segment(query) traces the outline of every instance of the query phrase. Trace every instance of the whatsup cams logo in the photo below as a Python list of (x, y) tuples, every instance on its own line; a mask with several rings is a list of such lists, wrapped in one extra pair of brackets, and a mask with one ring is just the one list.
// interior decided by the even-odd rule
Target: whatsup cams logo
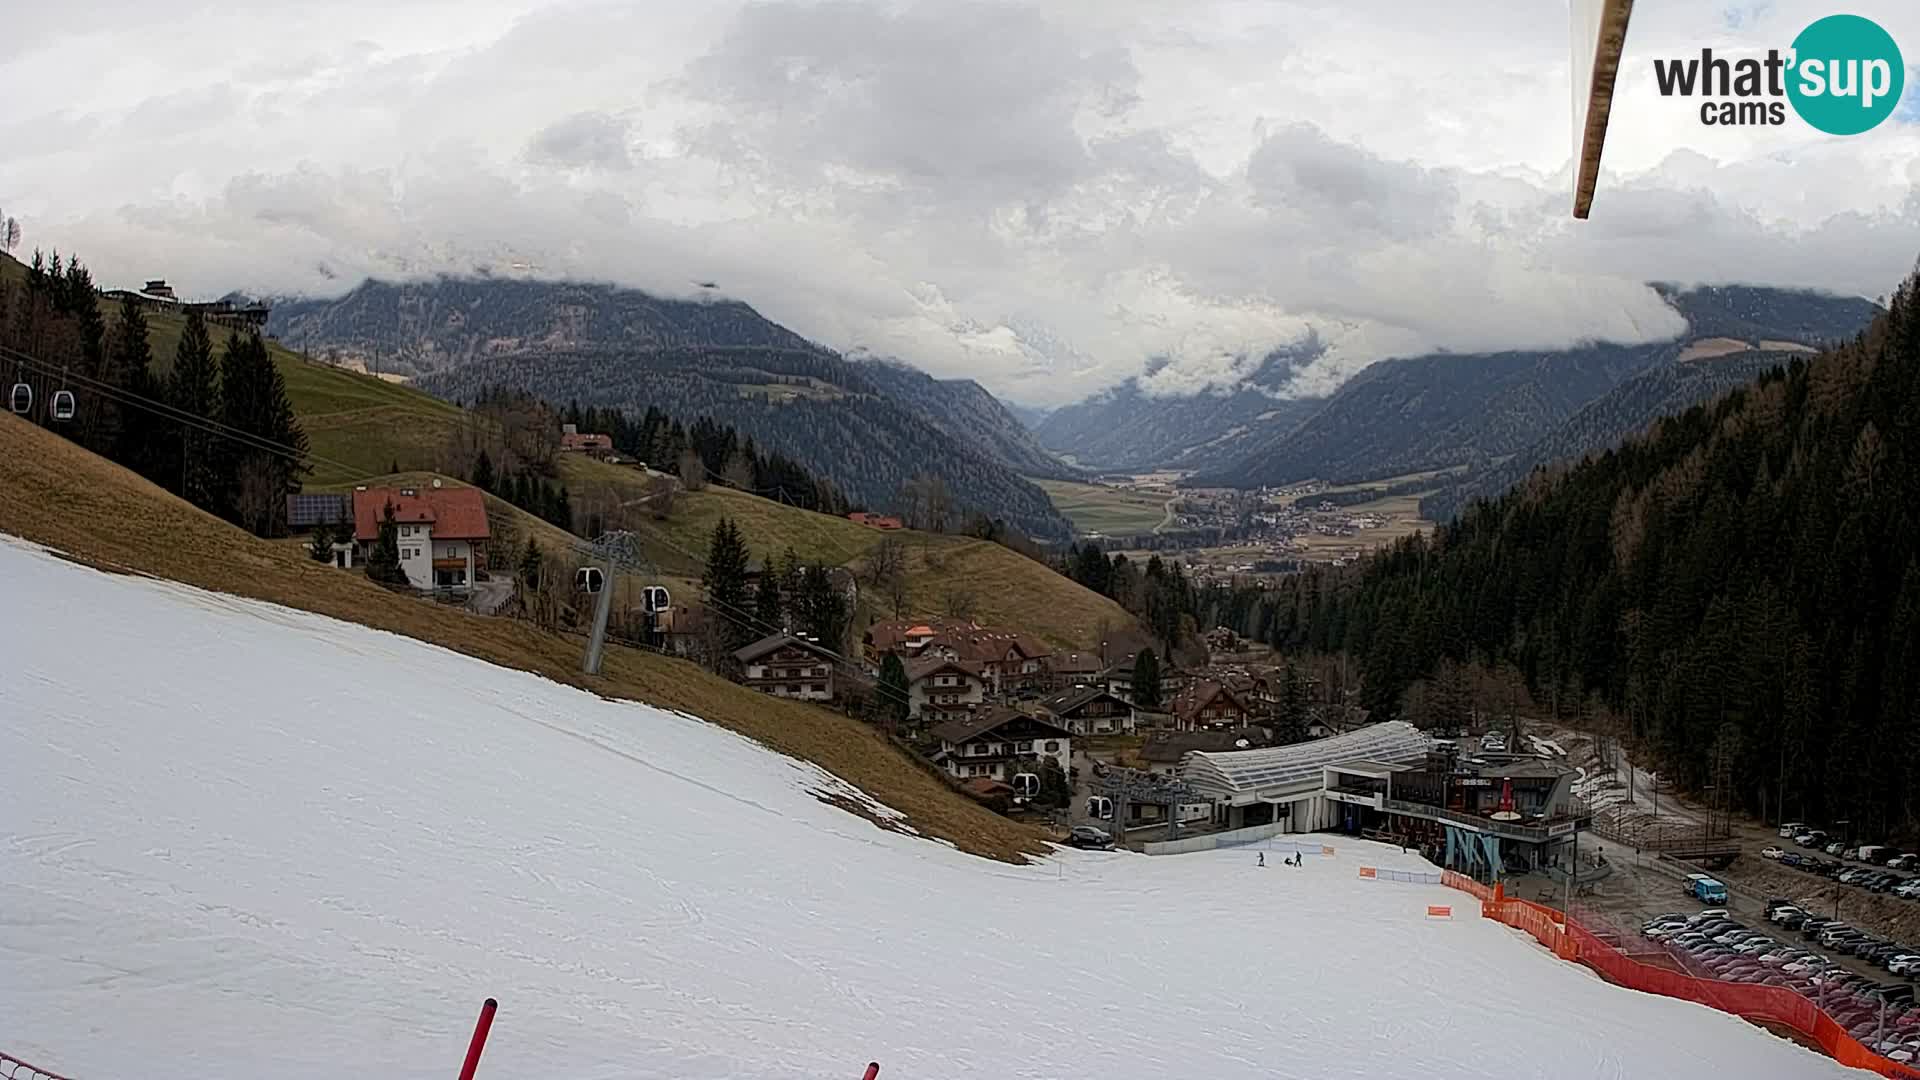
[(1654, 60), (1656, 83), (1662, 97), (1700, 97), (1700, 123), (1713, 126), (1784, 125), (1788, 108), (1817, 130), (1836, 135), (1858, 134), (1874, 128), (1895, 110), (1904, 88), (1904, 65), (1897, 44), (1883, 28), (1865, 17), (1844, 14), (1825, 17), (1807, 26), (1784, 52), (1770, 48), (1764, 58), (1751, 57), (1729, 60), (1704, 47), (1698, 58)]

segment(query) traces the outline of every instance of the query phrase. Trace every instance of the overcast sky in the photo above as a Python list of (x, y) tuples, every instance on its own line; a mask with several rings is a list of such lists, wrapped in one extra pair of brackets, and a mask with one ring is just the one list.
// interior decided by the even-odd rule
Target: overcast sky
[(28, 244), (79, 252), (107, 285), (164, 275), (186, 292), (340, 293), (362, 279), (529, 264), (540, 275), (597, 278), (680, 295), (702, 279), (828, 346), (895, 356), (1031, 404), (1072, 401), (1170, 357), (1150, 382), (1168, 392), (1225, 383), (1267, 349), (1315, 333), (1331, 347), (1292, 390), (1321, 394), (1376, 357), (1436, 349), (1473, 350), (1672, 335), (1672, 318), (1640, 283), (1656, 279), (1796, 284), (1878, 297), (1920, 256), (1920, 3), (1860, 0), (1847, 9), (1880, 21), (1906, 49), (1907, 97), (1896, 117), (1865, 136), (1826, 138), (1792, 117), (1785, 127), (1704, 128), (1696, 105), (1654, 93), (1652, 58), (1780, 47), (1831, 6), (1799, 0), (1638, 4), (1592, 220), (1570, 219), (1569, 16), (1555, 0), (1051, 0), (1045, 3), (536, 3), (531, 0), (252, 0), (248, 3), (70, 0), (11, 9), (0, 22), (0, 204), (23, 221)]

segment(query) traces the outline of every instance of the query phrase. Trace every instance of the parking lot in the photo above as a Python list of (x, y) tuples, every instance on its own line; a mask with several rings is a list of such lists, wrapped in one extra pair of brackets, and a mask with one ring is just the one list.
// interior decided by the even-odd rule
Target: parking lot
[[(1671, 913), (1646, 922), (1640, 935), (1665, 951), (1677, 968), (1700, 977), (1735, 984), (1772, 986), (1791, 990), (1815, 1002), (1860, 1041), (1897, 1061), (1910, 1062), (1920, 1058), (1920, 1010), (1914, 1009), (1915, 989), (1909, 978), (1920, 969), (1920, 953), (1899, 945), (1873, 945), (1873, 939), (1839, 921), (1822, 918), (1792, 905), (1769, 901), (1758, 924), (1746, 922), (1721, 909)], [(1888, 971), (1868, 975), (1835, 959), (1849, 950)]]

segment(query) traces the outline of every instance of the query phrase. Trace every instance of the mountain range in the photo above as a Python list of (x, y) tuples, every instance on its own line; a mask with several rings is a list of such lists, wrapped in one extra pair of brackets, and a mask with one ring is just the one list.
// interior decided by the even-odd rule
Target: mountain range
[[(1277, 398), (1295, 357), (1275, 357), (1243, 385), (1181, 396), (1152, 396), (1135, 380), (1050, 414), (1035, 430), (1044, 446), (1086, 468), (1134, 471), (1163, 468), (1192, 470), (1190, 485), (1246, 488), (1318, 479), (1336, 482), (1365, 481), (1441, 469), (1462, 470), (1472, 479), (1518, 459), (1523, 472), (1543, 459), (1529, 450), (1584, 452), (1602, 445), (1570, 436), (1556, 444), (1548, 441), (1587, 406), (1646, 372), (1723, 353), (1764, 352), (1776, 361), (1788, 351), (1845, 340), (1863, 328), (1881, 309), (1870, 301), (1811, 292), (1743, 286), (1684, 288), (1654, 285), (1689, 326), (1677, 339), (1636, 345), (1589, 344), (1563, 349), (1470, 354), (1443, 353), (1385, 360), (1369, 366), (1325, 399)], [(1658, 416), (1654, 402), (1689, 405), (1720, 383), (1694, 375), (1655, 378), (1614, 411), (1621, 422), (1645, 423)]]
[(410, 283), (366, 282), (339, 299), (277, 301), (268, 332), (320, 359), (364, 364), (370, 371), (408, 376), (429, 393), (469, 401), (490, 385), (522, 389), (553, 401), (642, 410), (653, 405), (676, 417), (711, 416), (832, 481), (858, 503), (876, 509), (896, 509), (903, 485), (922, 473), (943, 479), (957, 511), (1002, 518), (1038, 539), (1065, 539), (1072, 528), (1027, 476), (1070, 478), (1081, 475), (1047, 451), (1005, 407), (972, 380), (939, 380), (897, 361), (844, 357), (772, 322), (743, 302), (668, 299), (610, 285), (483, 278), (444, 278)]
[(1150, 389), (1151, 375), (1131, 378), (1075, 404), (1052, 410), (1034, 429), (1043, 445), (1086, 469), (1107, 472), (1140, 472), (1159, 469), (1200, 470), (1230, 466), (1247, 453), (1246, 440), (1257, 432), (1286, 430), (1312, 413), (1322, 401), (1282, 396), (1295, 370), (1317, 356), (1322, 349), (1316, 342), (1300, 349), (1270, 352), (1247, 378), (1232, 385), (1209, 385), (1194, 393), (1179, 395), (1157, 394)]

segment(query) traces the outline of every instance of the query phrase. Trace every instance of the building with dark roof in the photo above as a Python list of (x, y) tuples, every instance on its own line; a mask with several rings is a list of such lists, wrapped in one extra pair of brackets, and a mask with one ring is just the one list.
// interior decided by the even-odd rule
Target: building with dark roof
[(1185, 731), (1242, 727), (1249, 723), (1253, 714), (1242, 697), (1220, 681), (1202, 677), (1193, 681), (1181, 689), (1170, 703), (1176, 728)]
[(905, 665), (909, 689), (909, 718), (922, 723), (939, 723), (976, 709), (986, 701), (987, 685), (979, 665), (968, 661), (949, 660), (940, 656), (928, 656), (908, 661)]
[(863, 643), (869, 662), (877, 666), (886, 653), (898, 653), (904, 660), (936, 658), (976, 664), (991, 696), (1046, 689), (1050, 678), (1051, 649), (1029, 635), (948, 619), (901, 619), (874, 623), (868, 630)]
[(791, 634), (777, 632), (735, 651), (733, 656), (744, 668), (743, 683), (750, 688), (771, 696), (813, 701), (830, 701), (835, 697), (834, 662), (830, 653), (819, 645)]
[(981, 777), (1008, 782), (1019, 773), (1036, 771), (1042, 758), (1052, 758), (1064, 772), (1070, 767), (1072, 733), (1043, 719), (1009, 708), (1001, 707), (980, 710), (947, 721), (932, 729), (931, 736), (941, 744), (934, 760), (951, 776), (963, 780)]
[(1131, 733), (1135, 727), (1133, 708), (1128, 702), (1100, 686), (1083, 686), (1057, 693), (1039, 703), (1039, 711), (1057, 725), (1079, 735)]

